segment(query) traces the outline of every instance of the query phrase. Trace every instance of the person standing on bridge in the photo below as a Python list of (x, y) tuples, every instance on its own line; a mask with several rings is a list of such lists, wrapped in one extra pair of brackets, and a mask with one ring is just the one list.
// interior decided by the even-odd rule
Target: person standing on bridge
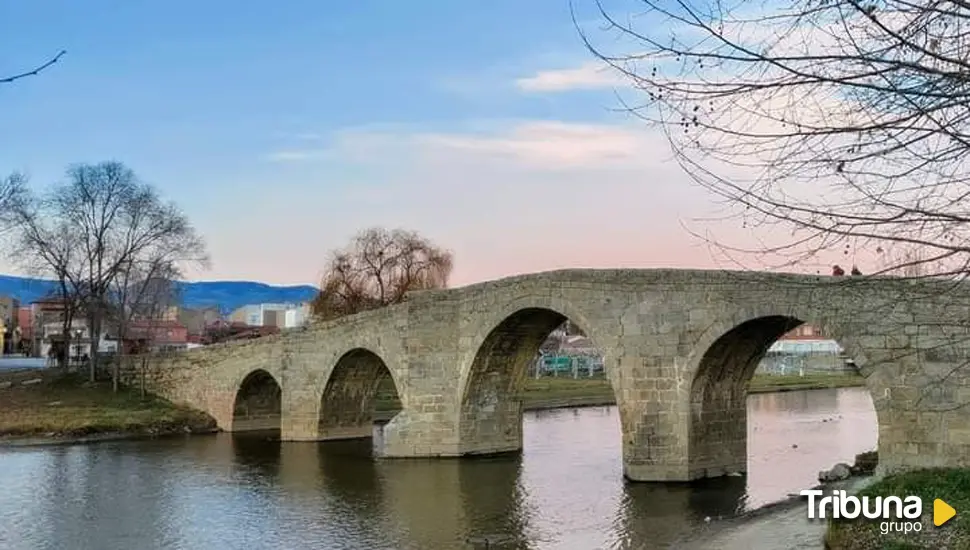
[(832, 276), (843, 276), (845, 275), (845, 271), (838, 265), (834, 265), (832, 269)]
[(861, 276), (862, 272), (856, 267), (858, 266), (853, 265), (853, 266), (850, 273), (852, 276)]

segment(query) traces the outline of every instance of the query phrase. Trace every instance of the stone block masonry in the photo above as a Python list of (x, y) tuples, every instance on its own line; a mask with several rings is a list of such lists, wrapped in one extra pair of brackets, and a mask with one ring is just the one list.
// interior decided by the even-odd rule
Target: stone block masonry
[(520, 276), (455, 289), (412, 293), (405, 303), (278, 335), (132, 361), (123, 371), (132, 384), (143, 376), (152, 392), (211, 413), (225, 431), (278, 427), (284, 440), (314, 440), (369, 436), (375, 394), (383, 376), (393, 379), (404, 409), (384, 428), (385, 457), (452, 456), (517, 451), (522, 447), (521, 406), (515, 397), (538, 348), (548, 333), (568, 317), (603, 351), (606, 373), (616, 393), (621, 422), (625, 476), (638, 481), (683, 481), (741, 471), (746, 468), (745, 385), (774, 339), (805, 321), (840, 342), (865, 375), (878, 414), (880, 467), (884, 472), (927, 466), (970, 466), (970, 416), (962, 405), (970, 401), (970, 373), (963, 366), (970, 354), (970, 288), (952, 283), (719, 271), (673, 270), (566, 270)]

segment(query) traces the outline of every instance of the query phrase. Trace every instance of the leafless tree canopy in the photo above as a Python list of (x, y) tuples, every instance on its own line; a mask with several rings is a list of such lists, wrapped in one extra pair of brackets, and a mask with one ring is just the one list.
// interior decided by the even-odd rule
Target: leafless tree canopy
[[(24, 185), (18, 185), (11, 201), (10, 217), (15, 230), (15, 258), (35, 271), (56, 277), (66, 296), (72, 296), (87, 317), (93, 342), (99, 342), (103, 323), (115, 311), (130, 312), (137, 304), (131, 300), (144, 300), (153, 282), (177, 275), (179, 266), (189, 262), (206, 262), (204, 243), (181, 211), (173, 204), (163, 202), (153, 188), (140, 182), (130, 169), (118, 162), (104, 162), (99, 164), (72, 166), (67, 173), (67, 181), (38, 195)], [(92, 359), (92, 378), (97, 366), (96, 354)]]
[(695, 180), (736, 206), (740, 224), (782, 226), (774, 234), (785, 238), (757, 251), (783, 255), (782, 263), (794, 263), (825, 250), (865, 250), (879, 270), (912, 274), (914, 261), (922, 274), (964, 276), (970, 259), (970, 209), (968, 175), (970, 125), (970, 4), (960, 1), (858, 0), (793, 0), (766, 2), (703, 0), (638, 0), (636, 18), (599, 6), (611, 35), (621, 39), (603, 47), (602, 34), (580, 29), (589, 48), (634, 86), (633, 95), (620, 94), (629, 110), (666, 131), (679, 162)]
[(452, 270), (453, 262), (451, 253), (438, 247), (413, 231), (397, 230), (389, 231), (382, 228), (370, 228), (358, 234), (346, 248), (332, 253), (321, 287), (321, 292), (313, 304), (314, 315), (320, 319), (330, 319), (401, 302), (408, 291), (445, 288)]

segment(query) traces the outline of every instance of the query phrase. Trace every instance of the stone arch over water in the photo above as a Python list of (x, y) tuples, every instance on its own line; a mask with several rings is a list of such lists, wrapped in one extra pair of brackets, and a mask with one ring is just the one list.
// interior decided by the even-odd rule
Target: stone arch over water
[[(714, 327), (702, 338), (697, 357), (688, 372), (692, 374), (689, 399), (688, 450), (688, 467), (692, 477), (714, 477), (748, 470), (748, 386), (770, 347), (784, 335), (807, 322), (802, 319), (789, 315), (767, 314), (746, 319), (725, 330), (723, 326)], [(826, 339), (834, 340), (845, 346), (844, 339), (837, 334), (825, 334)], [(845, 347), (849, 357), (853, 357), (850, 347)]]
[(234, 399), (231, 431), (235, 432), (269, 430), (280, 430), (281, 426), (282, 392), (280, 383), (267, 371), (262, 369), (256, 369), (245, 376), (238, 388)]
[(320, 399), (318, 432), (321, 440), (368, 438), (373, 435), (373, 428), (376, 417), (377, 407), (390, 405), (393, 413), (400, 410), (400, 393), (399, 386), (387, 364), (377, 353), (365, 348), (357, 347), (343, 354), (334, 365)]
[[(508, 313), (481, 338), (463, 378), (459, 418), (461, 442), (472, 442), (487, 452), (516, 451), (522, 449), (522, 405), (520, 397), (529, 369), (537, 359), (540, 347), (552, 332), (569, 320), (597, 345), (588, 323), (580, 316), (567, 316), (557, 308), (534, 305), (527, 305)], [(477, 449), (466, 449), (467, 454), (476, 454)]]

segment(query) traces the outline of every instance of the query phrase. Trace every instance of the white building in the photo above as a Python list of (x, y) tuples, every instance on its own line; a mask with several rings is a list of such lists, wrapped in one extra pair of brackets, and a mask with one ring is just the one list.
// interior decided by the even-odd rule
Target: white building
[[(75, 356), (87, 354), (89, 357), (92, 353), (91, 338), (86, 319), (76, 319), (72, 320), (70, 331), (70, 355)], [(63, 339), (63, 323), (59, 321), (41, 325), (40, 344), (41, 357), (48, 357), (53, 342)], [(108, 339), (106, 335), (102, 333), (98, 347), (99, 353), (111, 353), (117, 351), (117, 341)]]
[(310, 305), (305, 303), (287, 309), (285, 313), (284, 325), (283, 328), (293, 328), (302, 326), (306, 324), (310, 316)]
[(304, 325), (307, 321), (310, 310), (309, 303), (264, 303), (244, 306), (232, 312), (229, 317), (230, 322), (243, 323), (250, 326), (276, 326), (280, 328), (292, 328)]

